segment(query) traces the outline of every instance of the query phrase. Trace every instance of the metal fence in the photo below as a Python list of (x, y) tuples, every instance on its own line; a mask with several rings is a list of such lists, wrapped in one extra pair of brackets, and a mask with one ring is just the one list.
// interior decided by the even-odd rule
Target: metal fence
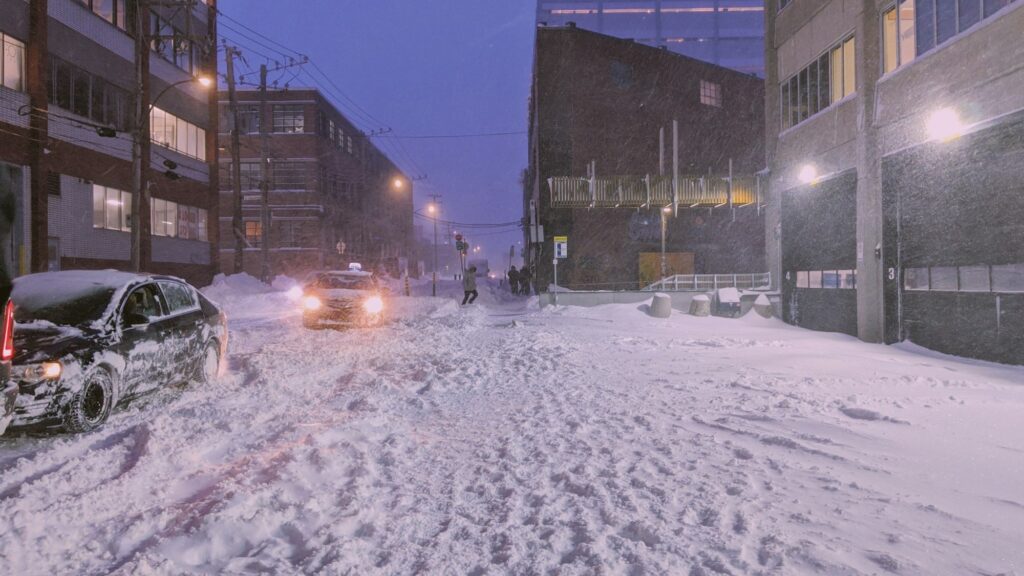
[(735, 288), (741, 290), (767, 290), (771, 288), (771, 273), (758, 273), (756, 274), (704, 274), (676, 275), (665, 278), (642, 289), (644, 291), (667, 291), (708, 292), (723, 288)]

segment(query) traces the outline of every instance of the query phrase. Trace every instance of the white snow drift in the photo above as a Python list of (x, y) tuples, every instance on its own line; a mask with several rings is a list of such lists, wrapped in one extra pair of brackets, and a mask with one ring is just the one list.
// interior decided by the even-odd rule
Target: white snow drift
[(115, 415), (103, 430), (83, 436), (0, 438), (0, 574), (413, 574), (555, 573), (568, 574), (1021, 574), (1024, 570), (1024, 425), (1024, 369), (950, 359), (919, 350), (866, 345), (848, 337), (807, 332), (752, 315), (736, 320), (677, 315), (654, 320), (633, 305), (527, 311), (522, 301), (485, 289), (477, 306), (460, 308), (452, 298), (396, 298), (391, 307), (392, 324), (376, 331), (304, 331), (296, 306), (284, 293), (226, 278), (207, 293), (225, 304), (232, 327), (230, 374), (214, 386), (164, 391)]

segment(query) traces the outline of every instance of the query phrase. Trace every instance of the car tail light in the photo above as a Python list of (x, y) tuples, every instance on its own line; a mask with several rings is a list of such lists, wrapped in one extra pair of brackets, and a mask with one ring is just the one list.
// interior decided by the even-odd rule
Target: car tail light
[(14, 356), (14, 307), (13, 302), (8, 301), (4, 309), (3, 324), (2, 351), (0, 351), (0, 361), (7, 362), (11, 361)]

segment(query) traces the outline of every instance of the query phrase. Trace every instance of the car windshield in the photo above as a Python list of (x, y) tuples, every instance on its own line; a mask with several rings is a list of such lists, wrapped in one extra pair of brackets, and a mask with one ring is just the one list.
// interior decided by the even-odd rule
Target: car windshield
[(340, 289), (363, 290), (371, 290), (376, 288), (371, 276), (365, 276), (323, 275), (314, 280), (311, 287), (325, 289)]
[(83, 326), (99, 319), (107, 308), (115, 291), (114, 287), (104, 286), (97, 286), (88, 291), (46, 298), (27, 297), (19, 298), (15, 294), (15, 320), (19, 323), (28, 323), (41, 320), (64, 326)]

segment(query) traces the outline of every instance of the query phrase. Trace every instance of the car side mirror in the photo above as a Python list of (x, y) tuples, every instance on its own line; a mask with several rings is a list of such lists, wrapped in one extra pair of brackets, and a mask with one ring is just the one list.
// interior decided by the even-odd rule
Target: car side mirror
[(143, 326), (149, 324), (149, 319), (145, 315), (134, 312), (128, 312), (123, 315), (124, 324), (128, 327), (134, 327)]

